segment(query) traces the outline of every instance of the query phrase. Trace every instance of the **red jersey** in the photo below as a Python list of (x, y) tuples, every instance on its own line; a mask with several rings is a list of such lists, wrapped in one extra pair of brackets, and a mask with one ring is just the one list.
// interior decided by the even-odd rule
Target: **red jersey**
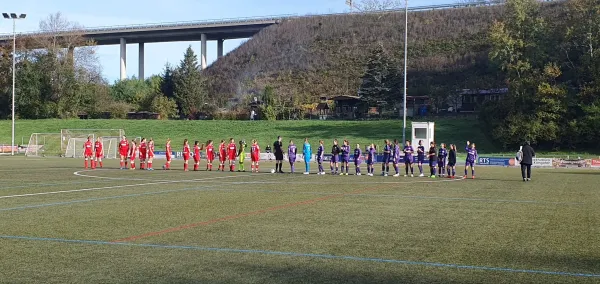
[(205, 151), (206, 151), (207, 159), (210, 160), (214, 160), (214, 146), (212, 145), (207, 145)]
[(196, 145), (194, 147), (194, 158), (195, 160), (199, 160), (200, 158), (200, 146)]
[(145, 142), (142, 142), (139, 147), (140, 152), (142, 153), (146, 153), (147, 151), (147, 146)]
[(129, 144), (128, 140), (121, 140), (119, 144), (119, 149), (120, 153), (122, 156), (126, 156), (128, 154), (129, 148)]
[(94, 145), (94, 147), (96, 154), (101, 154), (103, 150), (103, 146), (102, 142), (98, 141), (96, 141)]
[(224, 143), (221, 143), (219, 146), (219, 157), (221, 161), (225, 161), (226, 157), (226, 147)]
[(154, 145), (153, 143), (149, 143), (148, 146), (148, 157), (154, 157)]
[(171, 146), (172, 145), (168, 144), (166, 146), (166, 155), (168, 159), (170, 159), (172, 152)]
[(91, 156), (93, 152), (93, 145), (91, 141), (87, 141), (84, 143), (85, 155), (87, 156)]
[(230, 160), (234, 160), (237, 156), (237, 145), (234, 143), (230, 143), (227, 148), (228, 155)]
[(184, 145), (183, 150), (183, 155), (185, 160), (189, 159), (190, 155), (190, 149), (189, 145)]
[(258, 144), (256, 144), (251, 146), (251, 157), (252, 161), (258, 161), (260, 156), (260, 148)]
[(136, 145), (129, 148), (129, 154), (130, 160), (135, 160), (139, 153), (139, 147)]

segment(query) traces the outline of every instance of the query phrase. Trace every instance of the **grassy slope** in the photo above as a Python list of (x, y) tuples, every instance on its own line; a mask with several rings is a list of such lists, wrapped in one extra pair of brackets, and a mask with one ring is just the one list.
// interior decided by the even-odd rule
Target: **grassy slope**
[[(167, 138), (173, 139), (176, 150), (185, 138), (204, 142), (210, 139), (214, 140), (227, 139), (233, 136), (236, 140), (244, 139), (249, 143), (251, 139), (258, 139), (260, 144), (264, 146), (268, 143), (272, 143), (278, 135), (282, 136), (286, 144), (291, 138), (298, 144), (307, 136), (314, 145), (321, 138), (329, 145), (333, 139), (348, 139), (352, 144), (359, 143), (363, 145), (370, 143), (376, 143), (381, 145), (384, 139), (402, 139), (402, 121), (391, 120), (387, 121), (286, 121), (159, 121), (109, 120), (19, 120), (16, 125), (16, 139), (19, 144), (23, 136), (26, 144), (32, 133), (59, 133), (61, 129), (115, 129), (122, 128), (129, 137), (153, 137), (157, 142), (157, 146), (161, 148)], [(498, 150), (491, 142), (484, 137), (476, 122), (462, 119), (444, 120), (436, 122), (436, 140), (440, 142), (462, 145), (468, 140), (476, 142), (480, 151), (490, 153)], [(0, 143), (10, 143), (10, 121), (0, 121)], [(407, 137), (411, 136), (410, 122), (407, 126)]]
[[(600, 176), (597, 171), (575, 170), (535, 170), (533, 183), (520, 182), (518, 170), (510, 168), (478, 168), (478, 180), (430, 183), (431, 179), (339, 176), (263, 175), (195, 172), (183, 173), (180, 161), (176, 162), (174, 171), (96, 171), (88, 174), (126, 180), (92, 179), (74, 176), (73, 172), (80, 169), (82, 161), (69, 159), (40, 159), (35, 161), (3, 157), (0, 166), (0, 196), (145, 183), (141, 186), (0, 199), (0, 235), (107, 241), (240, 214), (236, 217), (131, 241), (137, 243), (324, 254), (493, 267), (600, 274), (599, 258), (600, 196), (596, 189)], [(159, 248), (9, 239), (0, 237), (0, 282), (13, 283), (545, 283), (598, 283), (598, 278), (490, 271), (342, 259), (272, 255), (260, 253)], [(117, 161), (108, 161), (107, 167), (117, 168)], [(196, 181), (191, 179), (216, 178), (221, 179)], [(323, 199), (310, 203), (301, 202), (313, 199)], [(161, 184), (151, 184), (154, 180), (162, 180)], [(265, 162), (263, 170), (271, 167)]]

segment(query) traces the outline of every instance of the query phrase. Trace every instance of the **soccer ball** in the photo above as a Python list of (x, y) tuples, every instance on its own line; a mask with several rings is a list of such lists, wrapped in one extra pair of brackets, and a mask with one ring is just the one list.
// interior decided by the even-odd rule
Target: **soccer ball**
[(271, 173), (274, 174), (275, 173), (275, 169), (271, 169)]

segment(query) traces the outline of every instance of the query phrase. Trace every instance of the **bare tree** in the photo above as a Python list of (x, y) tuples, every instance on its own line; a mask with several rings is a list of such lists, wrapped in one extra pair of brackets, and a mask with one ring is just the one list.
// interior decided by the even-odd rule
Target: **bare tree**
[(361, 12), (368, 12), (395, 9), (404, 7), (404, 1), (398, 0), (346, 0), (347, 4), (351, 6), (351, 8), (355, 9)]

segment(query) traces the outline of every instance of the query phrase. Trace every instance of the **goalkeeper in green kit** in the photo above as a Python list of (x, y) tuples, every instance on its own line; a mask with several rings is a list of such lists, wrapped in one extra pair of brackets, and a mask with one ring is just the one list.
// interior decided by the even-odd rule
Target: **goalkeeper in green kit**
[(239, 165), (238, 172), (245, 172), (245, 168), (244, 163), (246, 155), (245, 152), (246, 144), (244, 140), (242, 140), (239, 142), (238, 155)]

